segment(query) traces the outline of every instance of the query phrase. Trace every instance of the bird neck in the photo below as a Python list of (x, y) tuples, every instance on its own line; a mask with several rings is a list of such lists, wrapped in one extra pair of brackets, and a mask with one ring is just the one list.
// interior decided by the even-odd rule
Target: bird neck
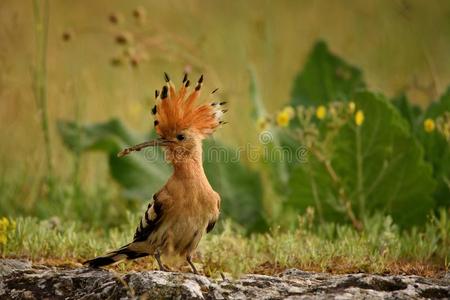
[(198, 180), (206, 179), (206, 176), (204, 172), (202, 161), (202, 146), (200, 141), (190, 152), (189, 155), (185, 155), (182, 159), (176, 159), (172, 160), (172, 163), (174, 171), (174, 176), (178, 178), (187, 179), (200, 179)]

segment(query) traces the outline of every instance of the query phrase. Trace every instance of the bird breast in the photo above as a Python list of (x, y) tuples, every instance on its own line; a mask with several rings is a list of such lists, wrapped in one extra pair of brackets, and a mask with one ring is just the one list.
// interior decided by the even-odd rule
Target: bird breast
[(164, 217), (158, 229), (158, 232), (150, 239), (157, 239), (153, 241), (160, 245), (161, 252), (165, 254), (178, 255), (186, 256), (196, 249), (210, 221), (217, 219), (219, 214), (218, 203), (218, 194), (207, 184), (203, 182), (187, 181), (180, 182), (172, 179), (158, 195), (158, 200), (163, 201)]

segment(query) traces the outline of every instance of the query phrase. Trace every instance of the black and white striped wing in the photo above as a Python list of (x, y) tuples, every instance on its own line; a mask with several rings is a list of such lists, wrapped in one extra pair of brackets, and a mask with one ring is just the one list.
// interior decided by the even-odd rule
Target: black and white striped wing
[(162, 203), (157, 199), (156, 195), (152, 198), (154, 199), (153, 203), (150, 203), (143, 217), (141, 218), (140, 223), (135, 232), (133, 242), (139, 242), (147, 240), (150, 235), (157, 229), (160, 223), (162, 216), (163, 210)]

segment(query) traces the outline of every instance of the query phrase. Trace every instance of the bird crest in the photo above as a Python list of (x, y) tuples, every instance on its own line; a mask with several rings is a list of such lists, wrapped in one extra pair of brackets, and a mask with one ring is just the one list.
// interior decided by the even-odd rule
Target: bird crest
[[(221, 125), (227, 123), (221, 120), (223, 115), (228, 110), (223, 108), (226, 102), (212, 102), (204, 104), (197, 104), (196, 102), (199, 97), (203, 82), (203, 74), (199, 79), (194, 88), (190, 88), (190, 82), (185, 74), (181, 85), (178, 92), (166, 72), (165, 77), (166, 84), (162, 87), (161, 92), (155, 90), (155, 99), (156, 103), (152, 109), (152, 113), (155, 117), (154, 123), (157, 134), (162, 138), (151, 141), (144, 142), (122, 150), (118, 154), (119, 157), (125, 156), (135, 151), (139, 151), (147, 147), (151, 147), (160, 145), (167, 146), (169, 142), (175, 138), (179, 141), (184, 140), (184, 135), (179, 134), (184, 131), (190, 131), (203, 138), (211, 134)], [(217, 92), (216, 88), (212, 93)]]
[[(170, 137), (183, 130), (192, 130), (206, 137), (214, 132), (220, 125), (226, 123), (221, 120), (223, 115), (227, 110), (222, 108), (227, 102), (214, 102), (203, 104), (196, 103), (200, 95), (203, 82), (203, 74), (199, 79), (194, 87), (190, 87), (190, 81), (185, 73), (180, 89), (179, 87), (178, 91), (166, 72), (165, 77), (166, 84), (162, 87), (161, 92), (155, 90), (155, 97), (156, 103), (151, 112), (155, 117), (154, 123), (157, 134), (163, 137)], [(212, 93), (218, 90), (216, 88)]]

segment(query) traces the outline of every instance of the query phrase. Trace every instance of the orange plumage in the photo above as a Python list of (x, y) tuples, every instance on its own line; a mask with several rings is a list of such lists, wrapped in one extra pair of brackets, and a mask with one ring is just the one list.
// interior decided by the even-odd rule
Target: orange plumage
[(224, 102), (218, 103), (212, 103), (196, 105), (196, 102), (200, 95), (201, 88), (203, 81), (203, 74), (199, 79), (197, 84), (193, 90), (189, 93), (189, 82), (186, 75), (180, 88), (177, 92), (174, 85), (166, 74), (166, 84), (162, 89), (161, 94), (156, 91), (156, 104), (154, 109), (156, 130), (160, 136), (170, 136), (177, 132), (180, 132), (188, 128), (204, 136), (206, 136), (214, 132), (217, 127), (222, 123), (221, 116), (225, 111), (220, 108)]

